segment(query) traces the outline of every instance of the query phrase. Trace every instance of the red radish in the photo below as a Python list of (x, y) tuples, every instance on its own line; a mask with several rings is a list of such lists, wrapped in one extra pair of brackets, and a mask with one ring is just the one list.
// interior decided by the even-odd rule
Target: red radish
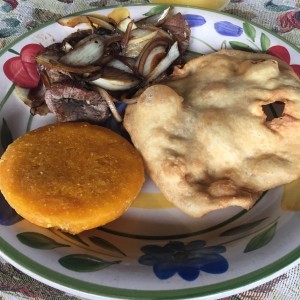
[(23, 65), (32, 81), (32, 82), (36, 82), (38, 84), (40, 76), (38, 70), (37, 72), (37, 68), (36, 65), (31, 63), (23, 62)]
[[(3, 66), (3, 70), (8, 79), (15, 83), (19, 86), (25, 88), (33, 88), (37, 86), (39, 81), (39, 74), (36, 78), (36, 74), (35, 75), (31, 68), (30, 74), (32, 74), (30, 76), (23, 62), (22, 63), (21, 57), (13, 57), (6, 61)], [(27, 64), (35, 68), (36, 73), (37, 73), (37, 72), (36, 68), (34, 64)]]
[(273, 46), (269, 48), (266, 52), (266, 53), (274, 56), (280, 59), (289, 64), (290, 62), (290, 55), (288, 51), (285, 47), (278, 45), (277, 46)]
[(21, 49), (20, 57), (14, 57), (6, 61), (3, 67), (3, 70), (8, 79), (15, 83), (19, 86), (25, 88), (33, 88), (38, 86), (40, 76), (37, 70), (35, 58), (44, 48), (41, 44), (28, 44)]
[(21, 53), (20, 53), (22, 61), (24, 62), (31, 63), (35, 63), (35, 58), (44, 48), (42, 45), (38, 44), (28, 44), (21, 49)]

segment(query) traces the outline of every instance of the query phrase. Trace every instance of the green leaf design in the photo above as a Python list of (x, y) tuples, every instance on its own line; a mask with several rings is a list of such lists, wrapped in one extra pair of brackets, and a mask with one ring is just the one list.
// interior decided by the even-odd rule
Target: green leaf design
[(2, 100), (0, 100), (0, 111), (1, 111), (3, 107), (8, 100), (12, 94), (15, 88), (15, 83), (13, 83), (7, 92)]
[(64, 267), (70, 270), (78, 272), (92, 272), (104, 269), (114, 264), (120, 263), (120, 261), (111, 261), (113, 262), (108, 261), (86, 254), (72, 254), (63, 257), (59, 259), (59, 263)]
[(46, 236), (42, 234), (34, 232), (24, 232), (17, 235), (18, 240), (22, 243), (32, 248), (47, 250), (62, 247), (69, 247), (69, 245), (63, 244), (57, 242), (53, 239)]
[(220, 234), (220, 236), (230, 236), (242, 233), (244, 233), (252, 229), (261, 223), (268, 218), (263, 218), (253, 222), (240, 225), (225, 231)]
[(11, 48), (12, 49), (8, 49), (8, 52), (10, 52), (17, 55), (20, 55), (20, 53)]
[(262, 33), (260, 37), (260, 40), (262, 51), (265, 52), (269, 49), (271, 43), (269, 38), (266, 34)]
[(20, 20), (19, 20), (16, 18), (6, 18), (2, 20), (9, 26), (12, 27), (16, 27), (20, 24)]
[(161, 13), (162, 12), (169, 6), (166, 5), (158, 5), (156, 6), (151, 9), (146, 13), (144, 15), (146, 16), (150, 16)]
[(68, 238), (74, 240), (86, 246), (90, 246), (86, 243), (77, 235), (70, 234), (66, 232), (61, 232)]
[(123, 252), (121, 250), (111, 243), (99, 237), (93, 236), (94, 237), (90, 237), (91, 242), (100, 247), (104, 249), (108, 250), (112, 252), (118, 253), (124, 256), (126, 256), (127, 255)]
[(1, 145), (4, 151), (5, 150), (6, 150), (9, 144), (10, 144), (14, 141), (13, 140), (12, 134), (5, 119), (3, 119), (2, 126), (0, 131), (0, 135)]
[(250, 252), (258, 249), (261, 248), (266, 245), (272, 240), (275, 235), (276, 231), (277, 223), (276, 221), (274, 224), (262, 232), (260, 233), (250, 240), (246, 247), (244, 251), (244, 253)]
[(256, 37), (256, 30), (254, 26), (252, 24), (248, 23), (244, 22), (246, 23), (243, 23), (243, 29), (246, 35), (254, 42)]
[(236, 50), (240, 50), (253, 52), (252, 48), (248, 45), (242, 42), (236, 41), (229, 41), (230, 46), (234, 49)]

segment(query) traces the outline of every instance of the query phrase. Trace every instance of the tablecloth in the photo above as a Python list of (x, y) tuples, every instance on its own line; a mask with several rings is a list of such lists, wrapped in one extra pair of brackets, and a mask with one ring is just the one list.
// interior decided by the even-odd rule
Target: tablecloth
[[(0, 3), (0, 49), (22, 34), (36, 27), (45, 22), (59, 18), (60, 16), (83, 10), (94, 8), (98, 8), (111, 5), (124, 5), (132, 3), (142, 3), (148, 1), (129, 1), (87, 0), (83, 1), (73, 0), (2, 0)], [(277, 33), (286, 39), (299, 47), (300, 43), (300, 0), (259, 0), (255, 1), (247, 0), (231, 0), (229, 4), (223, 9), (223, 11), (255, 22)], [(76, 300), (80, 299), (43, 284), (21, 272), (0, 257), (0, 300), (19, 300), (23, 299), (38, 300), (50, 300), (54, 299), (67, 300)], [(262, 285), (248, 291), (226, 298), (226, 300), (300, 300), (300, 264), (280, 276)]]

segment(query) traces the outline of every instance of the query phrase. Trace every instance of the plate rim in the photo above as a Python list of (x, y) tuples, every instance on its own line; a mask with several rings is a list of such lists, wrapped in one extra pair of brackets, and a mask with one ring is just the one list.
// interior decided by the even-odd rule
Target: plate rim
[[(257, 23), (250, 20), (221, 11), (218, 11), (206, 8), (196, 7), (198, 6), (175, 4), (177, 5), (170, 5), (173, 7), (181, 7), (194, 9), (202, 11), (207, 11), (212, 13), (224, 15), (228, 17), (242, 21), (246, 21), (247, 23), (251, 24), (260, 29), (265, 31), (286, 43), (287, 44), (300, 54), (300, 48), (285, 38), (281, 36), (267, 28)], [(139, 4), (119, 5), (114, 5), (103, 7), (88, 9), (65, 15), (62, 17), (74, 16), (84, 14), (91, 12), (107, 10), (119, 7), (131, 7), (146, 6), (148, 7), (161, 5), (170, 6), (166, 4), (157, 4), (147, 3), (143, 4)], [(56, 20), (50, 20), (50, 21), (43, 23), (32, 29), (22, 34), (3, 48), (0, 51), (0, 58), (4, 54), (13, 46), (28, 36), (37, 31), (56, 22)]]
[[(96, 284), (77, 279), (50, 269), (26, 256), (6, 242), (1, 236), (0, 238), (0, 254), (13, 265), (28, 275), (36, 279), (53, 287), (63, 290), (66, 288), (73, 292), (76, 296), (78, 292), (82, 295), (87, 295), (101, 297), (107, 296), (117, 299), (121, 297), (124, 299), (134, 296), (134, 299), (147, 299), (151, 296), (151, 299), (174, 299), (174, 296), (180, 296), (180, 299), (186, 299), (196, 297), (200, 299), (219, 295), (223, 296), (225, 293), (234, 294), (237, 289), (239, 292), (248, 290), (248, 287), (254, 287), (270, 280), (280, 275), (294, 266), (300, 263), (300, 245), (284, 256), (264, 267), (242, 276), (218, 283), (212, 284), (202, 287), (183, 288), (176, 290), (138, 290), (104, 286), (105, 285)], [(30, 270), (24, 266), (24, 261), (31, 265)], [(76, 284), (77, 289), (74, 288), (74, 284)], [(6, 253), (10, 253), (9, 257)], [(15, 258), (12, 260), (12, 255)], [(72, 284), (69, 283), (71, 279)]]
[[(264, 267), (242, 276), (218, 283), (203, 286), (189, 288), (185, 287), (177, 290), (138, 290), (104, 286), (77, 279), (50, 269), (43, 265), (36, 262), (13, 247), (0, 236), (0, 255), (6, 260), (23, 272), (41, 282), (53, 287), (63, 290), (67, 289), (72, 293), (76, 295), (97, 297), (97, 299), (107, 296), (115, 298), (119, 297), (126, 298), (145, 299), (145, 297), (153, 299), (174, 299), (174, 296), (184, 299), (197, 297), (199, 299), (207, 299), (211, 297), (231, 295), (237, 292), (245, 291), (250, 287), (254, 287), (270, 280), (274, 277), (283, 273), (300, 263), (300, 245), (282, 257)], [(300, 54), (300, 48), (295, 45), (283, 37), (257, 23), (225, 12), (188, 5), (171, 5), (175, 7), (191, 8), (192, 10), (205, 11), (219, 15), (223, 15), (230, 18), (246, 22), (270, 34), (283, 42)], [(85, 14), (91, 12), (109, 10), (120, 6), (129, 8), (134, 7), (151, 7), (161, 5), (170, 6), (166, 4), (142, 3), (144, 4), (134, 4), (114, 5), (89, 9), (76, 12), (64, 16), (71, 16)], [(27, 37), (40, 30), (55, 23), (55, 19), (39, 25), (35, 28), (24, 33), (0, 50), (0, 58), (11, 48)], [(75, 288), (77, 282), (82, 288)], [(63, 280), (57, 280), (57, 278), (63, 278)], [(71, 279), (72, 284), (69, 283)]]

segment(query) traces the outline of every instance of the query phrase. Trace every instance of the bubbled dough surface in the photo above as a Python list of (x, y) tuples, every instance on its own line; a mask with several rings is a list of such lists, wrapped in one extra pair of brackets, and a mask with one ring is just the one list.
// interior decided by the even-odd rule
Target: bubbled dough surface
[[(233, 205), (237, 205), (249, 209), (263, 191), (296, 179), (300, 176), (300, 84), (299, 79), (288, 65), (274, 57), (264, 54), (250, 53), (232, 50), (223, 50), (216, 53), (199, 57), (189, 62), (181, 69), (175, 69), (173, 79), (147, 88), (139, 97), (137, 103), (129, 106), (126, 111), (125, 124), (135, 146), (143, 156), (148, 172), (169, 201), (173, 203), (189, 215), (200, 217), (213, 210)], [(282, 117), (267, 121), (262, 106), (277, 101), (285, 102), (285, 108)]]

